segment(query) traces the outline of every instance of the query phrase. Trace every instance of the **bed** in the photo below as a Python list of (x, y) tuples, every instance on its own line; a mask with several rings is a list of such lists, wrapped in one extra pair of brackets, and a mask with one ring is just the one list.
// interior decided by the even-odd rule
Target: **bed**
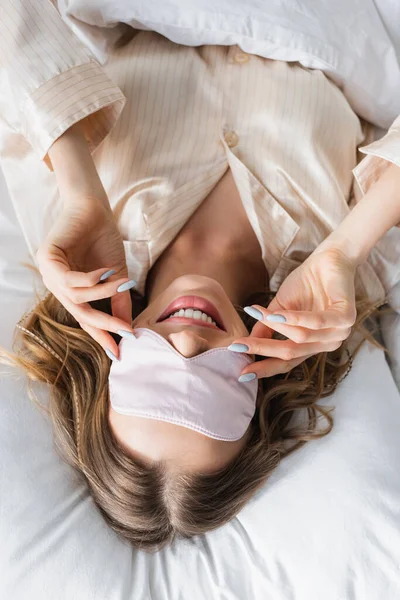
[[(381, 324), (382, 339), (389, 349), (388, 354), (366, 342), (355, 359), (353, 368), (334, 394), (319, 403), (334, 407), (334, 430), (326, 437), (310, 443), (283, 461), (266, 484), (238, 516), (225, 526), (204, 536), (176, 544), (153, 555), (136, 551), (110, 531), (93, 502), (84, 480), (60, 459), (55, 451), (49, 418), (32, 404), (27, 393), (27, 383), (23, 373), (0, 366), (0, 600), (209, 600), (396, 600), (400, 596), (400, 311), (383, 318)], [(34, 287), (43, 291), (42, 282), (21, 263), (33, 261), (0, 172), (0, 345), (11, 349), (15, 323), (32, 304)], [(45, 406), (49, 391), (43, 385), (34, 385), (33, 390)], [(392, 291), (394, 304), (400, 305), (400, 286)]]
[[(179, 544), (153, 555), (134, 551), (108, 528), (91, 500), (85, 482), (57, 456), (53, 444), (50, 420), (28, 398), (25, 376), (18, 371), (7, 374), (8, 368), (0, 366), (0, 600), (33, 600), (206, 600), (266, 600), (358, 600), (397, 599), (400, 595), (400, 395), (383, 352), (367, 342), (355, 360), (351, 371), (335, 394), (322, 403), (336, 406), (334, 430), (327, 437), (313, 442), (283, 461), (266, 485), (235, 519), (225, 526), (203, 537)], [(0, 189), (0, 344), (11, 349), (15, 323), (33, 301), (33, 287), (42, 290), (41, 282), (20, 262), (32, 262), (3, 180)], [(44, 385), (33, 386), (39, 400), (45, 404), (48, 396)], [(396, 322), (388, 327), (397, 343), (400, 337), (399, 315)]]

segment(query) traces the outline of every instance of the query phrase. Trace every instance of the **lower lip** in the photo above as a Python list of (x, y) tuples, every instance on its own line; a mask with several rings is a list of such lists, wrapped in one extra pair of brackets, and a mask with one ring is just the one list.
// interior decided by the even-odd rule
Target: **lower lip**
[[(215, 306), (208, 300), (198, 296), (184, 296), (178, 298), (169, 305), (156, 321), (159, 322), (170, 314), (185, 307), (191, 307), (206, 313), (212, 317), (216, 321), (220, 324), (222, 328), (226, 331), (220, 315)], [(168, 321), (184, 322), (203, 326), (210, 326), (213, 328), (221, 329), (213, 324), (185, 317), (170, 317)]]

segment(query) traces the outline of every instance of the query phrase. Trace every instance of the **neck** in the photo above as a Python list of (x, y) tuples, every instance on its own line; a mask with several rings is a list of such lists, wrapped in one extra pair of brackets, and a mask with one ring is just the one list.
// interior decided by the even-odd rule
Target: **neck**
[[(263, 262), (260, 257), (249, 254), (245, 255), (238, 252), (237, 243), (235, 248), (219, 246), (217, 251), (209, 244), (194, 243), (187, 239), (180, 238), (168, 247), (158, 259), (149, 272), (146, 283), (146, 296), (149, 303), (166, 289), (176, 278), (186, 274), (194, 274), (206, 276), (217, 280), (223, 287), (227, 295), (233, 304), (243, 306), (249, 296), (255, 292), (259, 292), (267, 288), (267, 272)], [(201, 252), (195, 252), (193, 248), (201, 248)]]
[(146, 284), (146, 296), (149, 303), (160, 294), (178, 277), (189, 274), (206, 276), (215, 279), (221, 284), (232, 303), (242, 306), (251, 294), (266, 290), (268, 285), (268, 275), (262, 257), (260, 244), (250, 224), (243, 206), (230, 169), (225, 174), (167, 248), (158, 259), (149, 272)]

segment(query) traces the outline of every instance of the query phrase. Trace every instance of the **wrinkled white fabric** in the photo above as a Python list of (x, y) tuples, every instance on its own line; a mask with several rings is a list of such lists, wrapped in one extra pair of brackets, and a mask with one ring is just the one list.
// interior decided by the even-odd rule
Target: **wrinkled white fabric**
[(118, 22), (124, 22), (137, 29), (156, 31), (176, 43), (190, 46), (213, 45), (237, 45), (246, 52), (267, 58), (285, 61), (299, 61), (304, 67), (321, 70), (338, 85), (357, 114), (381, 128), (388, 128), (400, 112), (400, 3), (396, 0), (303, 0), (204, 0), (154, 0), (150, 2), (118, 0), (58, 0), (57, 4), (64, 19), (76, 34), (92, 51), (98, 60), (104, 64), (118, 33)]

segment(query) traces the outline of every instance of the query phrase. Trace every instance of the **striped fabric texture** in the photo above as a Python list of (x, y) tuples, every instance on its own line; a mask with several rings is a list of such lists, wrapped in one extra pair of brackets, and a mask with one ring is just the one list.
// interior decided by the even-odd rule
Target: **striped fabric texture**
[[(321, 71), (306, 69), (298, 63), (288, 63), (246, 54), (236, 46), (211, 46), (189, 47), (175, 44), (153, 31), (139, 31), (126, 47), (115, 49), (106, 65), (100, 66), (64, 23), (52, 3), (44, 0), (0, 0), (0, 159), (13, 202), (31, 253), (35, 253), (61, 208), (54, 174), (47, 156), (48, 148), (71, 124), (82, 120), (90, 147), (124, 241), (129, 273), (138, 283), (138, 290), (143, 293), (147, 272), (229, 168), (232, 174), (250, 223), (258, 239), (273, 291), (339, 224), (361, 196), (391, 161), (400, 164), (400, 137), (398, 121), (384, 138), (371, 144), (372, 128), (356, 116), (341, 91)], [(356, 294), (379, 304), (400, 278), (400, 228), (396, 227), (376, 246), (367, 262), (357, 269)], [(368, 156), (361, 161), (360, 146)]]

